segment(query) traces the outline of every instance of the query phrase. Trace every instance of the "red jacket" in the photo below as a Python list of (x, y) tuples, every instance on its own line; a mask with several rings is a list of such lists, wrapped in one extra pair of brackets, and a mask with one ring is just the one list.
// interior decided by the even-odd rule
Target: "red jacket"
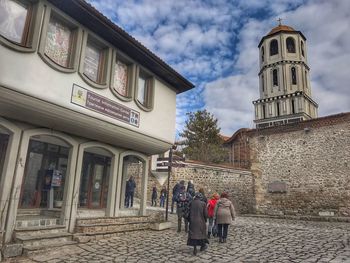
[(208, 217), (211, 218), (214, 216), (214, 211), (216, 204), (218, 200), (216, 199), (210, 199), (208, 202), (207, 208), (208, 212)]

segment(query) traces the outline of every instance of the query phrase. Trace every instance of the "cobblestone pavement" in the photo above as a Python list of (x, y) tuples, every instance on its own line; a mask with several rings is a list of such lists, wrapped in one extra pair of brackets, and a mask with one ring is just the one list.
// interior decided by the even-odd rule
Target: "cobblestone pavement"
[[(285, 220), (261, 218), (239, 217), (230, 228), (227, 243), (219, 243), (217, 239), (211, 238), (208, 250), (203, 252), (198, 252), (197, 256), (192, 256), (192, 247), (186, 246), (186, 236), (185, 232), (177, 233), (174, 225), (172, 229), (161, 231), (142, 231), (125, 233), (113, 238), (104, 240), (71, 246), (54, 250), (43, 255), (33, 256), (29, 259), (18, 259), (6, 262), (91, 262), (192, 262), (243, 262), (247, 263), (260, 262), (330, 262), (334, 263), (345, 262), (350, 263), (350, 224), (343, 223), (313, 222)], [(176, 219), (172, 214), (171, 219)]]

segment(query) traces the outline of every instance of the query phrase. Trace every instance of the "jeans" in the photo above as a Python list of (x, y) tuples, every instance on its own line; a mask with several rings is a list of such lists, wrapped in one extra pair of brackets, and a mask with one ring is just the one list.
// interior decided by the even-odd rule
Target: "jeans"
[(134, 192), (127, 192), (125, 195), (125, 206), (126, 208), (131, 207), (133, 207), (133, 202)]
[(208, 228), (208, 233), (213, 233), (213, 235), (215, 231), (213, 231), (214, 229), (212, 228), (216, 227), (214, 222), (214, 218), (213, 217), (211, 218), (207, 218), (209, 219)]
[(165, 196), (161, 196), (160, 199), (160, 207), (164, 207), (165, 203), (165, 198), (166, 200)]
[(157, 202), (157, 198), (152, 197), (152, 201), (151, 199), (152, 203), (151, 206), (156, 206)]
[(226, 239), (228, 234), (228, 230), (229, 224), (218, 224), (218, 235), (220, 238), (224, 238)]

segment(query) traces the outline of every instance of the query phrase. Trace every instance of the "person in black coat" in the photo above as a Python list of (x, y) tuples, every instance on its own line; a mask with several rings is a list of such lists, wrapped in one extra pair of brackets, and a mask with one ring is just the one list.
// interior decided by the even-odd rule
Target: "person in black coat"
[(195, 195), (195, 188), (193, 182), (194, 181), (189, 181), (187, 187), (187, 191), (192, 197), (192, 199)]
[(171, 213), (175, 212), (174, 211), (174, 205), (176, 201), (176, 197), (179, 193), (182, 186), (184, 186), (185, 182), (186, 181), (181, 180), (180, 182), (176, 183), (176, 184), (173, 188), (172, 196)]
[(135, 189), (136, 187), (136, 183), (132, 175), (129, 179), (126, 183), (125, 198), (125, 206), (126, 208), (131, 207), (133, 207), (133, 201)]
[(151, 206), (156, 206), (157, 204), (157, 189), (155, 185), (152, 189)]
[(189, 233), (188, 238), (187, 245), (194, 247), (193, 254), (196, 255), (197, 253), (197, 246), (200, 246), (200, 251), (204, 251), (206, 249), (209, 242), (207, 238), (207, 233), (206, 222), (208, 217), (206, 203), (203, 201), (204, 197), (200, 192), (196, 193), (193, 201), (191, 202), (189, 210)]

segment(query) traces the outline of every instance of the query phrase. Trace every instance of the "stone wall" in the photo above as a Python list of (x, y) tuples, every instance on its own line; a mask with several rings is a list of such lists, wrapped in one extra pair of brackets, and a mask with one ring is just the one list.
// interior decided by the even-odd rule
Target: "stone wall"
[(312, 120), (288, 126), (248, 132), (251, 152), (251, 169), (254, 175), (256, 198), (256, 211), (260, 214), (287, 215), (319, 215), (350, 216), (350, 114), (340, 114)]
[[(186, 187), (189, 180), (192, 180), (195, 186), (195, 190), (197, 191), (201, 188), (203, 188), (207, 197), (209, 197), (215, 192), (221, 193), (225, 191), (229, 193), (229, 197), (233, 202), (238, 213), (250, 213), (254, 212), (254, 204), (253, 181), (251, 173), (249, 171), (242, 169), (237, 169), (227, 166), (205, 165), (188, 161), (185, 168), (174, 168), (171, 176), (170, 185), (170, 202), (172, 197), (172, 190), (176, 183), (182, 180), (186, 181)], [(149, 198), (151, 198), (151, 192), (152, 186), (156, 184), (158, 189), (162, 189), (154, 176), (150, 175), (148, 183), (148, 188)], [(164, 184), (167, 185), (167, 180)]]

